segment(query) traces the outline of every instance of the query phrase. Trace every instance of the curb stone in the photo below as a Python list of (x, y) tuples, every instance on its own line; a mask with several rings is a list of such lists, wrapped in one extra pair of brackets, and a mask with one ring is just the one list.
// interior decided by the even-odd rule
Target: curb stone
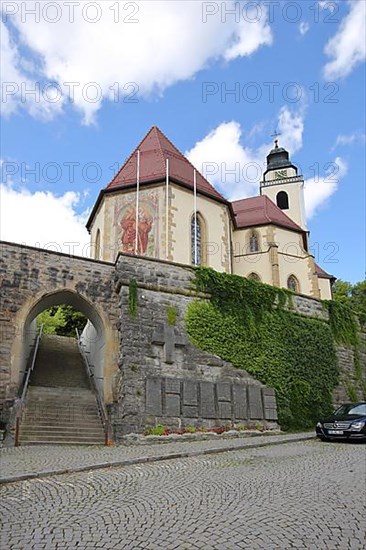
[(215, 447), (208, 449), (186, 451), (169, 453), (153, 456), (144, 456), (121, 459), (115, 461), (92, 464), (69, 468), (61, 468), (53, 470), (47, 470), (40, 472), (33, 472), (0, 478), (0, 485), (33, 479), (39, 479), (52, 476), (68, 474), (94, 470), (112, 468), (157, 462), (176, 459), (194, 457), (248, 449), (279, 445), (317, 439), (313, 434), (304, 434), (296, 437), (288, 438), (285, 437), (279, 440), (274, 441), (248, 442), (236, 446), (230, 445), (222, 447)]

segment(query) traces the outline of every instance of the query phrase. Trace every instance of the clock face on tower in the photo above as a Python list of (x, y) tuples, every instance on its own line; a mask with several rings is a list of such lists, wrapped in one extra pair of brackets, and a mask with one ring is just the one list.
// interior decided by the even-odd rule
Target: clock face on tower
[(274, 177), (276, 178), (274, 179), (279, 179), (286, 178), (287, 176), (287, 170), (285, 169), (283, 170), (281, 170), (275, 171)]

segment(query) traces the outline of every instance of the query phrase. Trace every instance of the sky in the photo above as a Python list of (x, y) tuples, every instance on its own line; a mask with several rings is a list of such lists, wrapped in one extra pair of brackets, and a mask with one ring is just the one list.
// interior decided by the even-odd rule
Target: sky
[(279, 144), (289, 150), (291, 158), (305, 178), (305, 201), (312, 251), (318, 264), (337, 277), (354, 283), (365, 278), (365, 68), (366, 48), (364, 0), (318, 1), (243, 1), (239, 2), (163, 1), (90, 1), (18, 2), (2, 0), (1, 9), (1, 128), (0, 239), (82, 255), (89, 253), (85, 222), (101, 189), (107, 186), (120, 166), (151, 127), (156, 124), (228, 200), (257, 195), (266, 156), (273, 145), (273, 132), (279, 132)]

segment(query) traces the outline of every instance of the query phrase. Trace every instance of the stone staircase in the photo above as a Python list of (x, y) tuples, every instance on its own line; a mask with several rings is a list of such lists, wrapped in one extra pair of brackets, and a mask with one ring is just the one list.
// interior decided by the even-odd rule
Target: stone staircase
[(26, 399), (26, 404), (20, 428), (20, 445), (41, 444), (104, 444), (104, 431), (97, 404), (95, 395), (91, 388), (84, 364), (75, 339), (66, 337), (50, 335), (44, 335), (40, 343), (34, 370), (31, 377)]

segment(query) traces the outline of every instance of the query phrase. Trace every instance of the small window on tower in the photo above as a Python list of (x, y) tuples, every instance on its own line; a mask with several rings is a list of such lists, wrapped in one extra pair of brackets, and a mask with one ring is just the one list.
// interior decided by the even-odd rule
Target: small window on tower
[(283, 210), (285, 210), (289, 209), (289, 200), (287, 192), (281, 191), (277, 194), (276, 200), (277, 204), (277, 206)]

